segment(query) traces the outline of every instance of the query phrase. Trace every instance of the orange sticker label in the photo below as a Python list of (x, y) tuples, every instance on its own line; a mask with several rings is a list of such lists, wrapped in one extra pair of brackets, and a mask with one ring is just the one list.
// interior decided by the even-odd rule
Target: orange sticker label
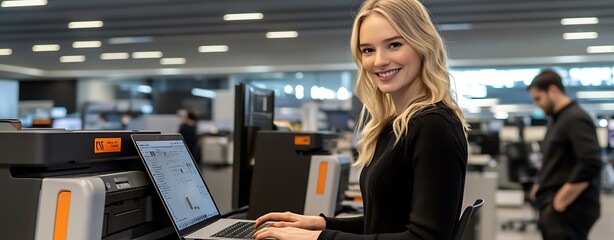
[(95, 138), (95, 153), (104, 153), (117, 152), (121, 152), (121, 138)]
[(310, 136), (295, 136), (294, 140), (294, 144), (297, 145), (310, 145)]

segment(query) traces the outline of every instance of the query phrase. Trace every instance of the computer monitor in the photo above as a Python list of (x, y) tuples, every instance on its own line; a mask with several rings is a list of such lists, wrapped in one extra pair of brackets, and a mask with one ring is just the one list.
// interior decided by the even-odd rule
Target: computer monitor
[(243, 83), (235, 86), (235, 107), (234, 130), (233, 180), (232, 183), (232, 208), (237, 209), (241, 208), (249, 204), (249, 200), (254, 160), (255, 143), (256, 133), (260, 130), (274, 130), (274, 91), (255, 87), (248, 84)]
[(351, 116), (349, 111), (342, 111), (336, 110), (338, 111), (325, 111), (326, 113), (328, 125), (328, 129), (334, 132), (344, 131), (348, 130), (352, 130), (352, 126), (350, 126)]
[(476, 144), (480, 146), (481, 150), (480, 154), (487, 154), (493, 156), (500, 155), (500, 141), (499, 132), (491, 131), (486, 132), (486, 131), (473, 130), (469, 132), (468, 141)]
[(64, 118), (67, 116), (67, 109), (64, 107), (52, 107), (50, 111), (51, 118), (55, 119)]
[(82, 128), (82, 122), (81, 118), (76, 117), (73, 117), (69, 118), (64, 118), (54, 119), (52, 124), (52, 128), (58, 129), (73, 130), (81, 130)]
[(474, 131), (481, 131), (482, 126), (481, 122), (475, 122), (469, 121), (468, 123), (471, 130)]

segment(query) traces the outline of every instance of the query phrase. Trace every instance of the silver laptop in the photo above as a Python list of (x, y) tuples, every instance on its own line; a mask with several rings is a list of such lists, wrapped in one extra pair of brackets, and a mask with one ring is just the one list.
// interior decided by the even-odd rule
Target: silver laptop
[(204, 181), (196, 164), (180, 134), (132, 134), (132, 139), (149, 175), (154, 187), (159, 195), (178, 235), (183, 239), (252, 239), (254, 230), (253, 226), (255, 221), (231, 219), (223, 219)]

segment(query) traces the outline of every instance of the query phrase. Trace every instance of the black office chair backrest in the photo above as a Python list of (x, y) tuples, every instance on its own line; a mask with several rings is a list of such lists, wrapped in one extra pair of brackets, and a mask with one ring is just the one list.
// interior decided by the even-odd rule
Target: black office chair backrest
[(529, 158), (530, 147), (528, 144), (521, 142), (513, 142), (505, 145), (505, 154), (508, 160), (508, 173), (509, 181), (513, 182), (520, 183), (523, 177), (528, 177), (532, 175), (531, 164)]
[(471, 206), (466, 207), (461, 217), (455, 226), (452, 240), (462, 240), (464, 235), (464, 233), (472, 217), (477, 214), (479, 210), (482, 206), (485, 200), (481, 199), (477, 199), (473, 205)]
[(508, 159), (512, 162), (519, 162), (527, 161), (529, 156), (529, 150), (530, 146), (526, 143), (520, 142), (510, 142), (512, 143), (508, 143), (505, 147), (505, 153)]

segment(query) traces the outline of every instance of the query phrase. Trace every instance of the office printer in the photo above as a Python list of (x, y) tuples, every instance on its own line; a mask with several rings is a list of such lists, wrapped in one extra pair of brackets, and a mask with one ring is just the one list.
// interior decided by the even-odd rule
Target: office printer
[(166, 213), (148, 179), (130, 137), (131, 133), (158, 133), (153, 132), (119, 131), (74, 131), (52, 130), (23, 130), (21, 131), (0, 131), (0, 187), (3, 197), (0, 198), (0, 231), (3, 239), (103, 239), (107, 240), (120, 239), (157, 239), (176, 236)]
[(270, 131), (257, 131), (254, 156), (255, 160), (248, 212), (248, 219), (255, 219), (268, 212), (289, 211), (296, 213), (310, 215), (317, 215), (321, 213), (332, 216), (341, 209), (341, 201), (345, 198), (343, 194), (347, 187), (350, 169), (350, 161), (347, 156), (330, 154), (335, 146), (336, 134), (323, 132), (292, 132)]

